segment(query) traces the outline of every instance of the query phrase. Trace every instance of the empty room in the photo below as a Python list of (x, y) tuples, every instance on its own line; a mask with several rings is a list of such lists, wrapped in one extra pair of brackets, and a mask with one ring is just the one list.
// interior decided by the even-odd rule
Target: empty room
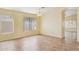
[(0, 51), (79, 51), (79, 22), (78, 24), (79, 20), (79, 8), (75, 7), (6, 7), (4, 8), (0, 8)]

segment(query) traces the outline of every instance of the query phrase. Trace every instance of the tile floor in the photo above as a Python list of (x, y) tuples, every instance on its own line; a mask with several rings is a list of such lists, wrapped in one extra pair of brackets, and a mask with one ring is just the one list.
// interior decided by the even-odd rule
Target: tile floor
[(54, 37), (50, 37), (41, 35), (37, 35), (35, 36), (27, 37), (19, 39), (6, 41), (0, 42), (0, 51), (79, 51), (79, 43), (78, 42), (72, 43), (68, 43), (63, 40), (65, 39), (59, 39)]

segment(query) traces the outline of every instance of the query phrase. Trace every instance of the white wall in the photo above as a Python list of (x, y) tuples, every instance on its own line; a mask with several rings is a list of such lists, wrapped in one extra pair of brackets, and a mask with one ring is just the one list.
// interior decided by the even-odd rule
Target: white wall
[(42, 14), (41, 27), (41, 33), (47, 35), (53, 36), (57, 37), (62, 38), (62, 8), (47, 8), (46, 10), (45, 8), (45, 12)]

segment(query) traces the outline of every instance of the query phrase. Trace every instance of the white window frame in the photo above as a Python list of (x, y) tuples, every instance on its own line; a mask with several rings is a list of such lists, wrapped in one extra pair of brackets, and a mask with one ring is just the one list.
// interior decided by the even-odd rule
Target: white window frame
[(12, 22), (11, 20), (12, 24), (13, 28), (12, 27), (13, 31), (11, 32), (0, 33), (1, 34), (9, 34), (14, 33), (14, 16), (12, 15), (0, 14), (1, 15), (8, 16), (12, 17)]

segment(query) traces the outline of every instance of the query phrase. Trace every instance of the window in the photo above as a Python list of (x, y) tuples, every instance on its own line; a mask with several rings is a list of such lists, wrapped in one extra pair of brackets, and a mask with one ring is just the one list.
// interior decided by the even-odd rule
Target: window
[(35, 31), (36, 29), (36, 19), (33, 17), (24, 17), (24, 31), (26, 32), (31, 31)]
[(0, 15), (0, 33), (5, 34), (11, 33), (15, 31), (12, 30), (14, 30), (13, 25), (13, 17), (8, 15)]

